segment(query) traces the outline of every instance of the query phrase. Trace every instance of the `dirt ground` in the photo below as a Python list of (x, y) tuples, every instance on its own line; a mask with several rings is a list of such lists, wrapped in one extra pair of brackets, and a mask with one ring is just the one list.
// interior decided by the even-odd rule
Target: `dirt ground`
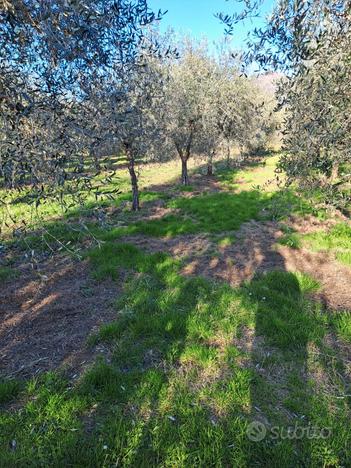
[(116, 312), (112, 305), (119, 292), (119, 286), (113, 281), (96, 282), (91, 278), (90, 269), (86, 262), (75, 262), (70, 258), (58, 257), (46, 262), (37, 271), (25, 270), (17, 280), (3, 284), (0, 290), (0, 375), (11, 376), (20, 378), (35, 375), (41, 372), (56, 368), (65, 368), (73, 377), (91, 360), (92, 352), (86, 345), (86, 338), (103, 323), (113, 320)]
[[(105, 352), (103, 347), (92, 349), (86, 345), (87, 337), (103, 323), (112, 321), (117, 314), (113, 304), (121, 290), (122, 285), (114, 281), (98, 282), (92, 279), (90, 268), (86, 261), (79, 262), (60, 255), (40, 263), (40, 269), (25, 268), (18, 279), (6, 282), (0, 286), (0, 375), (22, 378), (35, 375), (47, 370), (61, 368), (66, 369), (71, 377), (77, 376), (93, 360), (97, 353)], [(184, 260), (183, 275), (200, 275), (237, 286), (254, 277), (255, 273), (277, 269), (304, 272), (318, 280), (322, 286), (319, 297), (331, 311), (351, 310), (351, 269), (335, 261), (333, 257), (325, 252), (315, 253), (302, 248), (296, 250), (276, 243), (283, 234), (278, 223), (250, 221), (242, 225), (231, 244), (221, 248), (215, 240), (205, 234), (178, 236), (174, 238), (153, 238), (139, 235), (127, 237), (123, 241), (132, 243), (142, 249), (151, 252), (162, 251)], [(304, 219), (292, 218), (289, 223), (298, 233), (304, 234), (321, 229), (328, 229), (334, 221), (322, 221), (309, 217)], [(210, 187), (207, 176), (194, 177), (192, 184), (197, 192), (220, 189), (215, 179)], [(147, 212), (148, 219), (161, 217), (168, 213), (163, 203), (156, 202)], [(195, 194), (185, 192), (182, 196), (191, 196)]]
[[(245, 281), (252, 279), (255, 274), (277, 269), (294, 272), (300, 271), (310, 275), (321, 283), (321, 291), (318, 295), (325, 305), (332, 310), (351, 310), (351, 269), (337, 262), (332, 255), (325, 252), (312, 252), (304, 248), (294, 249), (277, 244), (278, 240), (283, 234), (277, 222), (263, 222), (251, 221), (243, 224), (236, 234), (236, 239), (232, 245), (225, 247), (219, 247), (204, 234), (181, 236), (169, 239), (155, 239), (138, 236), (131, 237), (125, 240), (133, 243), (141, 248), (152, 251), (165, 251), (176, 257), (185, 259), (184, 274), (189, 275), (200, 275), (210, 278), (225, 281), (234, 286), (238, 286)], [(310, 217), (302, 220), (291, 220), (290, 225), (298, 232), (303, 234), (330, 227), (330, 221), (322, 222)]]

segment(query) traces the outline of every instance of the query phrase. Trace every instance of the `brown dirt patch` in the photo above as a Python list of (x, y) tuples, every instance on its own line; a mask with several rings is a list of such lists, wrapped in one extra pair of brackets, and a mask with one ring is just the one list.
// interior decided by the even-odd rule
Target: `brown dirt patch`
[[(285, 246), (277, 245), (277, 241), (283, 234), (277, 222), (263, 222), (251, 221), (242, 225), (240, 229), (235, 233), (236, 239), (233, 244), (225, 247), (220, 247), (205, 234), (179, 236), (175, 238), (149, 238), (142, 236), (131, 236), (125, 239), (143, 249), (151, 251), (165, 251), (177, 258), (185, 258), (185, 265), (182, 272), (186, 275), (199, 275), (224, 281), (234, 286), (239, 286), (243, 282), (252, 279), (257, 272), (264, 272), (273, 270), (298, 271), (306, 273), (318, 280), (323, 287), (319, 297), (327, 307), (336, 310), (351, 310), (351, 269), (337, 262), (332, 255), (324, 252), (311, 252), (304, 248), (295, 250)], [(306, 233), (331, 227), (337, 221), (319, 221), (314, 218), (310, 217), (298, 222), (295, 220), (291, 223), (297, 232)]]
[[(78, 374), (93, 358), (94, 352), (86, 347), (86, 337), (101, 325), (114, 319), (115, 313), (112, 303), (120, 290), (113, 281), (97, 282), (92, 279), (87, 262), (75, 262), (70, 258), (57, 256), (42, 263), (39, 270), (23, 269), (22, 275), (15, 282), (8, 282), (0, 286), (0, 374), (25, 377), (56, 368), (70, 368), (73, 374)], [(147, 251), (165, 251), (173, 256), (184, 260), (183, 275), (200, 275), (210, 278), (225, 281), (234, 286), (240, 285), (243, 281), (252, 279), (256, 272), (263, 272), (275, 269), (306, 272), (322, 283), (320, 297), (328, 307), (334, 310), (351, 310), (351, 269), (337, 262), (331, 255), (277, 245), (277, 241), (282, 234), (278, 222), (247, 222), (235, 233), (236, 239), (232, 245), (221, 247), (205, 234), (179, 236), (174, 238), (149, 238), (145, 236), (130, 236), (124, 239)], [(293, 222), (296, 230), (304, 233), (328, 227), (327, 223), (307, 219)]]
[(351, 269), (341, 264), (335, 260), (333, 256), (325, 252), (311, 252), (305, 249), (294, 250), (281, 246), (279, 252), (285, 260), (285, 266), (288, 271), (301, 271), (310, 275), (321, 283), (321, 291), (318, 295), (327, 307), (334, 310), (351, 310)]
[(226, 281), (234, 286), (240, 285), (243, 281), (251, 279), (257, 271), (265, 271), (275, 268), (284, 267), (283, 261), (280, 261), (280, 256), (273, 247), (277, 240), (282, 234), (277, 223), (262, 223), (251, 221), (244, 224), (236, 234), (237, 239), (234, 244), (227, 247), (221, 248), (205, 234), (189, 235), (178, 236), (174, 238), (150, 238), (142, 236), (128, 236), (125, 240), (150, 251), (165, 251), (177, 258), (186, 258), (183, 274), (200, 275)]
[(103, 323), (110, 321), (116, 316), (112, 303), (118, 293), (117, 285), (111, 281), (97, 282), (92, 279), (86, 262), (76, 262), (66, 257), (57, 257), (44, 263), (38, 271), (25, 270), (17, 280), (0, 285), (0, 374), (8, 376), (25, 377), (52, 369), (63, 368), (70, 370), (70, 374), (76, 374), (91, 361), (94, 354), (86, 345), (87, 336)]

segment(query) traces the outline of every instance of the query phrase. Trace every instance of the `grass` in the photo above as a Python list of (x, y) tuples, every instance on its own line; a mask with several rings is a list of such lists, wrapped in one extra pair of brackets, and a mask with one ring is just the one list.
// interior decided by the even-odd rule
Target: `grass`
[(251, 284), (249, 289), (252, 296), (257, 302), (259, 306), (256, 315), (256, 325), (265, 336), (270, 344), (277, 346), (283, 349), (294, 349), (297, 347), (306, 346), (310, 338), (314, 341), (323, 337), (326, 322), (323, 319), (323, 315), (317, 304), (303, 301), (303, 295), (315, 291), (320, 286), (316, 282), (305, 275), (294, 274), (292, 273), (273, 272), (258, 279)]
[(347, 311), (343, 312), (339, 312), (338, 315), (334, 318), (335, 328), (337, 335), (345, 341), (351, 344), (351, 313), (350, 311)]
[(215, 233), (219, 233), (223, 231), (233, 231), (238, 230), (242, 223), (251, 219), (258, 218), (261, 210), (267, 204), (267, 200), (258, 193), (259, 192), (243, 192), (238, 194), (222, 193), (218, 193), (206, 195), (201, 195), (190, 198), (177, 198), (168, 203), (168, 207), (175, 209), (177, 214), (172, 214), (166, 215), (159, 219), (144, 221), (139, 221), (132, 223), (125, 227), (119, 227), (96, 234), (103, 240), (112, 240), (117, 239), (125, 235), (136, 234), (141, 234), (158, 237), (166, 236), (171, 237), (184, 234), (192, 234), (202, 232)]
[(175, 187), (175, 189), (181, 192), (190, 192), (194, 191), (194, 187), (191, 185), (179, 185)]
[[(305, 369), (309, 361), (308, 348), (319, 345), (328, 329), (328, 318), (319, 305), (308, 298), (308, 293), (318, 288), (318, 284), (305, 275), (279, 272), (259, 276), (241, 288), (232, 288), (225, 284), (213, 283), (200, 278), (187, 278), (180, 274), (181, 264), (164, 254), (146, 254), (127, 244), (108, 244), (89, 253), (98, 278), (117, 277), (115, 272), (122, 268), (135, 273), (129, 275), (123, 294), (116, 303), (116, 321), (101, 327), (98, 333), (91, 338), (91, 344), (103, 343), (110, 348), (110, 359), (99, 358), (75, 388), (57, 374), (49, 373), (29, 383), (22, 397), (27, 401), (21, 411), (2, 413), (0, 417), (1, 442), (0, 459), (1, 466), (111, 466), (117, 464), (128, 466), (299, 466), (307, 462), (312, 466), (345, 466), (349, 463), (350, 423), (344, 399), (329, 400), (321, 389), (306, 381)], [(304, 428), (308, 423), (332, 428), (332, 437), (324, 439), (274, 439), (269, 427), (276, 425), (286, 432), (293, 424)], [(248, 426), (254, 420), (260, 419), (264, 413), (269, 418), (268, 436), (260, 442), (252, 442), (247, 435)], [(257, 344), (250, 348), (249, 330)], [(276, 368), (280, 368), (280, 378), (272, 380)], [(10, 440), (16, 440), (16, 450), (11, 449)], [(289, 412), (276, 411), (283, 404)], [(290, 411), (296, 411), (291, 420)]]
[(225, 236), (218, 239), (217, 238), (217, 243), (220, 248), (226, 248), (230, 246), (235, 242), (235, 238), (232, 236)]
[(337, 260), (347, 265), (351, 265), (351, 228), (349, 224), (345, 223), (338, 223), (329, 230), (327, 231), (319, 231), (304, 235), (299, 234), (295, 232), (289, 227), (282, 225), (282, 229), (285, 233), (278, 241), (279, 244), (287, 246), (294, 249), (298, 249), (305, 246), (314, 251), (321, 251), (332, 252)]
[(141, 261), (141, 255), (137, 248), (130, 244), (122, 244), (104, 243), (101, 247), (97, 247), (88, 252), (88, 255), (91, 261), (93, 268), (93, 274), (95, 278), (100, 279), (108, 277), (116, 280), (119, 276), (119, 269), (123, 267), (126, 268), (130, 268)]
[(308, 204), (289, 192), (280, 192), (269, 194), (252, 191), (242, 191), (238, 193), (222, 192), (211, 194), (204, 194), (192, 197), (180, 197), (168, 202), (167, 206), (174, 210), (174, 214), (168, 214), (158, 219), (131, 222), (126, 226), (114, 227), (108, 230), (95, 230), (95, 235), (102, 240), (111, 241), (127, 235), (140, 234), (157, 237), (173, 237), (179, 235), (200, 233), (200, 232), (217, 234), (226, 231), (237, 231), (243, 223), (253, 219), (260, 220), (269, 219), (283, 219), (289, 214), (293, 213), (304, 214), (312, 212), (312, 208)]
[[(12, 229), (25, 226), (34, 229), (40, 228), (44, 223), (53, 222), (59, 218), (74, 218), (91, 213), (97, 207), (108, 206), (131, 200), (129, 175), (122, 158), (117, 158), (117, 163), (110, 167), (111, 171), (117, 171), (117, 175), (111, 176), (107, 173), (103, 173), (93, 178), (92, 185), (98, 187), (97, 190), (89, 193), (85, 188), (68, 185), (62, 195), (58, 192), (55, 197), (49, 197), (42, 199), (40, 205), (36, 206), (34, 198), (30, 204), (27, 203), (33, 198), (29, 188), (23, 188), (16, 190), (0, 189), (0, 199), (6, 202), (7, 206), (2, 206), (0, 213), (0, 222), (2, 230), (8, 237)], [(180, 178), (180, 165), (177, 160), (161, 164), (154, 163), (139, 167), (139, 185), (141, 189), (141, 202), (147, 202), (163, 196), (161, 193), (148, 190), (150, 186), (156, 186), (172, 182)], [(196, 170), (201, 163), (197, 160), (190, 160), (189, 165), (190, 172)], [(113, 200), (104, 194), (117, 190), (122, 193), (113, 195)], [(96, 191), (100, 193), (98, 200), (95, 196)]]
[(339, 223), (331, 228), (329, 231), (321, 231), (303, 236), (303, 243), (313, 250), (318, 251), (328, 251), (333, 252), (339, 261), (347, 265), (351, 265), (351, 228), (349, 224), (345, 223)]
[[(81, 250), (97, 239), (105, 241), (112, 241), (129, 235), (138, 234), (156, 237), (173, 237), (179, 235), (205, 233), (216, 235), (226, 231), (232, 237), (234, 232), (245, 222), (251, 219), (283, 219), (292, 213), (298, 214), (315, 213), (311, 204), (296, 195), (292, 192), (271, 187), (272, 190), (235, 190), (230, 191), (230, 178), (252, 174), (261, 182), (269, 180), (274, 172), (277, 156), (266, 158), (264, 166), (257, 165), (239, 172), (219, 169), (219, 177), (223, 186), (227, 191), (217, 193), (197, 195), (190, 198), (181, 196), (174, 198), (174, 194), (142, 189), (140, 196), (142, 209), (146, 210), (149, 205), (158, 200), (163, 200), (163, 204), (172, 211), (159, 219), (143, 220), (138, 219), (138, 215), (130, 212), (131, 195), (128, 189), (128, 180), (124, 168), (117, 180), (108, 180), (104, 189), (108, 192), (115, 188), (118, 183), (123, 192), (115, 196), (114, 201), (104, 200), (95, 201), (92, 197), (85, 199), (84, 205), (77, 206), (72, 202), (72, 206), (58, 218), (58, 207), (57, 202), (47, 203), (40, 207), (42, 219), (39, 224), (28, 225), (28, 234), (4, 242), (9, 248), (16, 247), (18, 253), (31, 251), (34, 255), (47, 252), (49, 248), (54, 251), (62, 251), (81, 256)], [(175, 178), (179, 168), (175, 161), (161, 165), (144, 166), (141, 174), (140, 184), (150, 188), (158, 183), (169, 182)], [(28, 222), (29, 211), (25, 212), (25, 203), (13, 201), (13, 206), (19, 217)], [(109, 207), (123, 208), (116, 219), (116, 215), (96, 210)], [(184, 191), (193, 190), (192, 186), (186, 186)], [(195, 164), (191, 171), (200, 169)], [(291, 243), (291, 239), (286, 240)]]
[(336, 252), (336, 259), (342, 263), (347, 265), (351, 265), (351, 250), (344, 252)]
[(302, 244), (301, 240), (301, 236), (294, 232), (288, 232), (278, 239), (278, 243), (282, 245), (284, 245), (293, 249), (297, 249), (301, 248)]
[[(147, 254), (128, 242), (115, 242), (125, 235), (174, 236), (185, 234), (207, 233), (223, 250), (235, 242), (235, 232), (245, 222), (252, 220), (282, 219), (291, 213), (304, 214), (314, 212), (310, 204), (292, 192), (279, 190), (271, 184), (260, 190), (251, 188), (253, 183), (263, 186), (274, 174), (275, 158), (268, 158), (265, 165), (257, 165), (238, 172), (218, 171), (224, 192), (177, 197), (151, 190), (144, 192), (142, 203), (146, 205), (161, 198), (173, 212), (161, 218), (145, 221), (123, 213), (123, 227), (110, 218), (110, 227), (101, 228), (90, 217), (86, 221), (87, 226), (103, 243), (83, 253), (90, 262), (95, 280), (113, 279), (123, 284), (123, 292), (115, 302), (116, 318), (88, 338), (90, 347), (101, 346), (106, 350), (75, 384), (57, 372), (49, 372), (25, 382), (0, 380), (0, 404), (15, 403), (11, 411), (5, 405), (0, 413), (0, 466), (72, 466), (76, 467), (139, 466), (183, 467), (188, 466), (288, 466), (351, 466), (351, 429), (350, 406), (341, 351), (329, 347), (327, 337), (333, 333), (344, 343), (351, 343), (351, 323), (349, 310), (332, 317), (312, 295), (320, 286), (314, 279), (300, 272), (275, 271), (258, 275), (240, 287), (232, 288), (228, 284), (182, 275), (183, 263), (163, 253)], [(59, 220), (48, 220), (46, 235), (54, 237), (66, 245), (81, 248), (87, 236), (75, 218), (83, 216), (82, 212), (72, 210), (68, 225)], [(314, 248), (331, 249), (338, 255), (349, 253), (349, 230), (340, 225), (329, 233), (319, 233), (306, 239)], [(173, 179), (176, 165), (161, 166), (154, 179), (155, 168), (144, 168), (143, 182), (149, 187)], [(295, 427), (301, 431), (310, 426), (331, 431), (327, 437), (287, 437)], [(248, 429), (253, 421), (263, 422), (268, 432), (261, 441), (250, 440)], [(304, 240), (288, 229), (282, 241), (297, 249)], [(113, 203), (119, 207), (130, 200), (130, 193), (121, 193)], [(34, 234), (30, 240), (34, 248), (39, 248), (43, 240)], [(85, 208), (84, 214), (94, 213), (94, 201)], [(5, 269), (4, 280), (13, 273)]]
[(11, 280), (17, 276), (18, 276), (18, 272), (12, 268), (11, 267), (3, 266), (5, 267), (0, 267), (0, 283)]
[(242, 169), (238, 168), (237, 170), (227, 169), (220, 169), (218, 176), (224, 187), (227, 189), (238, 191), (246, 191), (259, 188), (266, 192), (276, 192), (278, 188), (275, 171), (279, 156), (271, 156), (266, 158), (261, 162), (253, 164), (249, 167), (245, 167)]
[(21, 388), (21, 383), (15, 380), (5, 379), (1, 379), (0, 377), (0, 404), (2, 404), (10, 401), (16, 398)]

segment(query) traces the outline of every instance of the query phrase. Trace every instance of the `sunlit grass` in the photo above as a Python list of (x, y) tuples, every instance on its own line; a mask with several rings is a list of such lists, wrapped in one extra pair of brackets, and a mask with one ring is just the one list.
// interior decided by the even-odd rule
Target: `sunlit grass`
[(338, 314), (334, 317), (335, 328), (337, 333), (342, 339), (351, 344), (351, 311), (345, 311), (343, 312), (338, 312)]
[[(245, 191), (242, 177), (258, 176), (257, 183), (268, 180), (274, 171), (278, 156), (264, 158), (265, 166), (250, 167), (239, 171), (227, 170), (223, 173), (219, 170), (219, 178), (239, 181), (240, 191), (199, 195), (195, 197), (182, 197), (177, 185), (179, 174), (179, 161), (172, 161), (167, 163), (143, 165), (139, 174), (140, 198), (142, 208), (159, 199), (163, 199), (169, 208), (176, 210), (175, 214), (167, 215), (160, 219), (149, 221), (138, 221), (136, 216), (129, 212), (131, 197), (127, 169), (123, 167), (117, 171), (118, 178), (105, 184), (104, 190), (109, 192), (117, 188), (123, 192), (114, 196), (114, 200), (100, 199), (96, 200), (92, 194), (88, 194), (82, 206), (74, 204), (73, 200), (65, 200), (70, 208), (64, 212), (58, 202), (48, 201), (38, 206), (38, 219), (34, 214), (34, 206), (29, 207), (17, 201), (12, 207), (16, 212), (17, 220), (21, 226), (22, 221), (28, 223), (32, 222), (31, 229), (38, 229), (43, 226), (46, 232), (25, 239), (26, 248), (37, 248), (42, 244), (57, 244), (76, 243), (81, 241), (90, 234), (105, 240), (111, 240), (126, 235), (139, 233), (152, 236), (170, 236), (200, 232), (219, 232), (223, 230), (232, 231), (238, 229), (243, 222), (260, 217), (271, 219), (276, 219), (291, 213), (304, 213), (313, 211), (304, 200), (300, 199), (290, 192), (251, 190)], [(118, 220), (108, 217), (102, 228), (97, 226), (97, 220), (93, 218), (97, 208), (109, 206), (123, 208), (124, 215), (120, 214)], [(147, 190), (151, 186), (160, 188), (164, 183), (173, 183), (179, 197), (168, 201), (175, 193)], [(189, 165), (191, 171), (199, 170), (202, 160), (194, 159)], [(192, 190), (192, 186), (186, 186), (185, 191)], [(265, 213), (259, 212), (266, 209)], [(226, 181), (222, 180), (224, 186)], [(102, 179), (102, 175), (97, 177)], [(69, 230), (73, 231), (70, 235)]]
[[(238, 169), (233, 172), (233, 170), (224, 170), (220, 172), (219, 176), (224, 188), (237, 191), (245, 191), (255, 189), (259, 186), (262, 191), (270, 193), (277, 191), (279, 189), (277, 181), (276, 166), (279, 160), (279, 154), (262, 159), (262, 161), (255, 164), (250, 167), (246, 167), (242, 169)], [(282, 184), (285, 179), (281, 174), (279, 178)]]
[[(56, 374), (50, 373), (31, 381), (20, 395), (24, 405), (20, 411), (3, 412), (0, 417), (0, 463), (4, 466), (21, 466), (22, 460), (31, 466), (158, 466), (294, 466), (310, 460), (313, 466), (327, 465), (332, 459), (339, 465), (347, 465), (348, 455), (344, 448), (350, 443), (350, 425), (343, 400), (326, 396), (307, 380), (305, 371), (309, 347), (320, 343), (328, 329), (328, 317), (318, 303), (311, 302), (305, 295), (318, 288), (318, 284), (305, 275), (277, 271), (258, 277), (241, 288), (234, 289), (225, 284), (213, 283), (200, 278), (187, 278), (180, 274), (181, 264), (164, 254), (146, 254), (127, 244), (107, 244), (101, 249), (95, 249), (90, 254), (94, 271), (100, 279), (116, 276), (121, 268), (130, 272), (123, 293), (116, 303), (116, 321), (103, 326), (90, 340), (91, 344), (103, 344), (110, 349), (109, 360), (100, 357), (75, 386)], [(260, 442), (251, 442), (246, 433), (249, 422), (262, 418), (286, 430), (294, 424), (304, 427), (309, 423), (332, 428), (332, 436), (324, 440), (303, 438), (298, 440), (288, 438), (275, 440), (268, 436)], [(6, 391), (7, 399), (15, 398), (15, 393), (11, 389)], [(289, 411), (297, 412), (292, 420)]]
[[(90, 192), (83, 187), (81, 191), (70, 194), (70, 183), (64, 191), (62, 199), (58, 196), (60, 192), (57, 192), (57, 197), (42, 197), (38, 206), (29, 189), (24, 187), (20, 190), (0, 189), (0, 198), (7, 202), (7, 208), (3, 204), (0, 211), (0, 221), (3, 232), (10, 232), (12, 228), (29, 225), (33, 227), (39, 227), (41, 223), (51, 221), (59, 218), (79, 216), (92, 210), (97, 206), (119, 204), (121, 200), (129, 201), (131, 198), (130, 177), (123, 160), (118, 163), (123, 165), (114, 167), (115, 172), (111, 180), (106, 179), (111, 171), (100, 174), (93, 179), (93, 185), (98, 188)], [(180, 176), (180, 163), (176, 160), (163, 163), (152, 163), (145, 165), (140, 165), (138, 170), (139, 176), (139, 185), (141, 192), (141, 201), (151, 201), (151, 196), (142, 194), (151, 186), (156, 186), (171, 183), (177, 184)], [(201, 160), (195, 159), (189, 161), (189, 170), (193, 171), (201, 165)], [(109, 200), (103, 192), (113, 192), (117, 190), (122, 194), (112, 195), (116, 202)], [(95, 192), (100, 192), (99, 198), (95, 197)], [(153, 200), (158, 195), (154, 192)], [(163, 197), (160, 192), (159, 197)]]
[(347, 265), (351, 265), (351, 228), (349, 224), (345, 223), (339, 223), (333, 227), (328, 231), (320, 231), (303, 236), (303, 241), (306, 246), (316, 251), (326, 251), (333, 252), (339, 261)]
[(293, 213), (298, 214), (304, 214), (313, 212), (313, 207), (305, 201), (300, 199), (291, 192), (261, 193), (257, 191), (223, 192), (208, 194), (202, 194), (191, 197), (182, 197), (174, 198), (165, 205), (175, 211), (157, 219), (138, 221), (131, 220), (127, 226), (118, 226), (96, 231), (96, 236), (103, 240), (111, 241), (127, 235), (140, 234), (157, 237), (173, 237), (179, 235), (200, 233), (199, 232), (216, 234), (225, 231), (230, 231), (234, 232), (239, 229), (242, 224), (253, 219), (260, 220), (280, 220)]

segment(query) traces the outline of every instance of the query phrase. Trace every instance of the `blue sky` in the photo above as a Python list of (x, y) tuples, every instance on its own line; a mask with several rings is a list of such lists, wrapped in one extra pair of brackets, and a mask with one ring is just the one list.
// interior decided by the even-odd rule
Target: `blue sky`
[[(215, 40), (220, 40), (224, 35), (224, 27), (217, 18), (214, 17), (214, 14), (221, 11), (229, 14), (235, 11), (240, 12), (242, 8), (242, 4), (235, 0), (149, 0), (149, 6), (155, 11), (159, 9), (163, 10), (168, 10), (168, 12), (162, 20), (160, 26), (161, 32), (172, 26), (176, 31), (188, 33), (197, 38), (206, 36), (210, 43)], [(271, 11), (274, 4), (274, 0), (264, 0), (262, 8), (262, 18), (256, 18), (252, 20), (248, 20), (242, 25), (237, 25), (232, 40), (232, 45), (236, 48), (244, 47), (244, 42), (247, 32), (256, 26), (259, 27), (263, 24), (265, 14)]]

